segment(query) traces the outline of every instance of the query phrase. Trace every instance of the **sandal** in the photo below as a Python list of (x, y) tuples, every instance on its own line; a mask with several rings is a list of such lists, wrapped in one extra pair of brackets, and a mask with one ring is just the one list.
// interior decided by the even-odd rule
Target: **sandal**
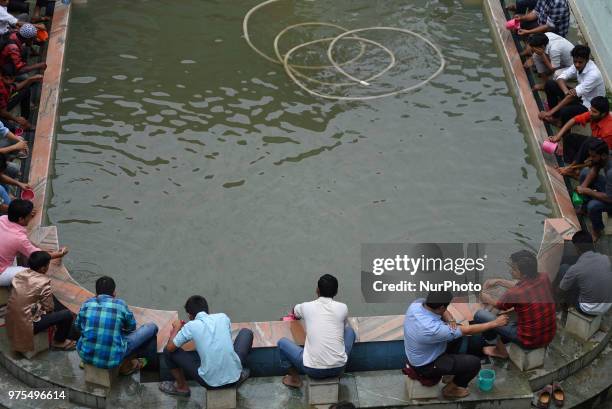
[(148, 361), (146, 358), (139, 358), (135, 360), (136, 362), (132, 367), (127, 370), (124, 371), (120, 370), (120, 375), (124, 376), (128, 376), (142, 369), (147, 365)]
[(159, 390), (169, 395), (188, 397), (190, 396), (190, 391), (178, 391), (174, 382), (175, 381), (164, 381), (159, 384)]
[(51, 346), (51, 349), (57, 351), (72, 351), (76, 349), (76, 342), (74, 341), (70, 341), (69, 343), (64, 345), (65, 346)]
[(550, 405), (552, 393), (552, 389), (551, 385), (547, 385), (539, 391), (535, 393), (532, 404), (535, 407), (539, 409), (548, 409)]
[(557, 407), (561, 407), (564, 405), (565, 399), (565, 395), (564, 391), (561, 386), (558, 382), (553, 382), (552, 387), (552, 397), (554, 402)]

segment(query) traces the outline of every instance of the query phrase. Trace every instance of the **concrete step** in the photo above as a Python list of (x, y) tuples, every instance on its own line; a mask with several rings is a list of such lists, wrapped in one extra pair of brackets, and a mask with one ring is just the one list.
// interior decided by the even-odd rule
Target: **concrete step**
[(563, 381), (561, 383), (566, 395), (566, 403), (565, 407), (576, 409), (601, 409), (608, 408), (612, 409), (612, 401), (607, 402), (612, 396), (612, 376), (609, 375), (612, 371), (612, 345), (608, 344), (601, 354), (588, 366), (577, 372)]

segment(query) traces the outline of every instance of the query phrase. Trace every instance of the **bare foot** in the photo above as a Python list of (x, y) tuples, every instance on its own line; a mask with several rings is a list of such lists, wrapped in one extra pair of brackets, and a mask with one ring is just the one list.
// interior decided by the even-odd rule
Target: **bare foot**
[(500, 351), (497, 346), (486, 346), (488, 347), (483, 347), (483, 353), (488, 356), (493, 357), (504, 359), (508, 359), (508, 355), (507, 351)]
[(537, 92), (538, 91), (543, 91), (544, 89), (544, 84), (540, 83), (536, 84), (532, 87), (532, 90)]
[(283, 384), (289, 387), (296, 388), (301, 388), (302, 386), (302, 381), (299, 376), (300, 375), (285, 375), (282, 380)]
[(592, 235), (593, 243), (597, 242), (600, 239), (601, 235), (601, 231), (598, 231), (592, 230), (591, 235)]
[(65, 341), (58, 343), (54, 341), (52, 343), (52, 347), (58, 349), (67, 350), (71, 350), (75, 348), (76, 346), (76, 342), (72, 340), (66, 339)]
[(454, 399), (459, 398), (463, 398), (471, 394), (467, 388), (460, 387), (451, 382), (442, 389), (442, 393), (445, 398)]

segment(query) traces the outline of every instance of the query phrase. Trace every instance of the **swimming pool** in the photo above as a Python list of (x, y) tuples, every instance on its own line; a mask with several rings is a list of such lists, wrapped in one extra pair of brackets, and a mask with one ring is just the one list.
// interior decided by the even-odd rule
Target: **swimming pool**
[[(189, 294), (200, 293), (208, 297), (213, 309), (227, 311), (234, 321), (272, 319), (285, 313), (294, 302), (313, 297), (317, 276), (328, 271), (340, 277), (340, 298), (348, 303), (352, 316), (403, 313), (404, 304), (366, 304), (360, 295), (360, 243), (410, 241), (539, 242), (543, 220), (551, 211), (532, 160), (481, 9), (453, 1), (319, 2), (279, 2), (251, 19), (252, 40), (271, 53), (274, 36), (285, 26), (303, 21), (325, 21), (352, 28), (380, 25), (410, 28), (440, 46), (448, 65), (440, 77), (414, 92), (372, 101), (339, 102), (313, 97), (296, 86), (281, 68), (254, 54), (242, 37), (242, 18), (257, 2), (182, 2), (169, 7), (162, 1), (134, 1), (119, 8), (97, 0), (73, 7), (63, 91), (49, 220), (58, 226), (62, 242), (73, 249), (65, 261), (77, 281), (91, 289), (99, 274), (113, 275), (119, 283), (118, 294), (136, 305), (178, 310)], [(400, 36), (376, 36), (405, 57), (394, 75), (427, 72), (414, 50), (415, 43)], [(285, 49), (321, 33), (295, 30), (284, 37)], [(364, 70), (377, 70), (386, 61), (372, 58), (363, 63)]]

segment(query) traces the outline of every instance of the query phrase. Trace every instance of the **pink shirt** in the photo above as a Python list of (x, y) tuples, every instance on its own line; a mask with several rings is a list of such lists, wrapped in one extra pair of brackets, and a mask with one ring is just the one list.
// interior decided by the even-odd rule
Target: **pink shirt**
[(28, 258), (34, 251), (40, 251), (40, 249), (33, 245), (30, 241), (27, 235), (27, 228), (8, 220), (8, 216), (5, 215), (0, 217), (0, 273), (12, 265), (15, 258), (19, 253)]

